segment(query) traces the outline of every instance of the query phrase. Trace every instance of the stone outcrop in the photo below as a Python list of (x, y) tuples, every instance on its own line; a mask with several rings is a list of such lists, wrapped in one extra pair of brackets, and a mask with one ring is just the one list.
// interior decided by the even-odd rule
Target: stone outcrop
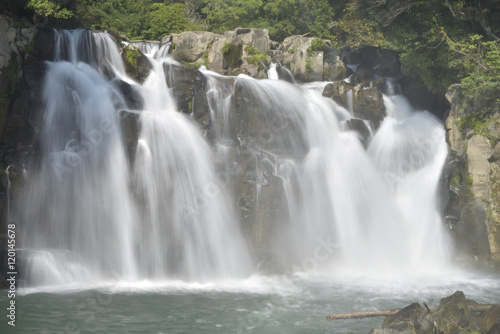
[(450, 148), (450, 157), (448, 167), (448, 174), (450, 199), (445, 214), (455, 236), (457, 247), (463, 254), (472, 255), (472, 259), (493, 259), (499, 261), (500, 251), (500, 162), (497, 157), (498, 143), (500, 139), (500, 112), (498, 108), (485, 120), (470, 114), (473, 110), (473, 106), (468, 105), (461, 86), (453, 85), (448, 92), (447, 97), (451, 105), (451, 110), (446, 121), (447, 138)]
[[(172, 57), (178, 61), (195, 62), (203, 58), (203, 54), (208, 51), (213, 42), (214, 42), (215, 34), (210, 32), (184, 32), (180, 34), (173, 34), (169, 37), (172, 43)], [(166, 42), (168, 38), (162, 38), (162, 43)]]
[(500, 325), (500, 305), (493, 305), (481, 306), (474, 301), (467, 299), (462, 291), (457, 291), (452, 295), (441, 300), (437, 308), (431, 307), (424, 307), (417, 303), (414, 303), (402, 309), (394, 315), (387, 317), (384, 321), (381, 329), (373, 329), (369, 334), (433, 334), (437, 333), (446, 334), (486, 333), (497, 333), (499, 323)]
[(129, 44), (123, 48), (122, 57), (126, 73), (131, 78), (141, 83), (146, 79), (149, 74), (151, 69), (151, 65), (149, 61), (145, 55), (141, 51), (130, 44)]
[[(251, 28), (238, 28), (220, 35), (207, 32), (186, 32), (164, 36), (161, 43), (172, 42), (172, 49), (171, 53), (173, 58), (190, 66), (205, 66), (209, 69), (221, 74), (232, 75), (245, 74), (260, 79), (267, 77), (267, 70), (271, 62), (279, 63), (286, 68), (290, 70), (295, 79), (301, 82), (329, 80), (339, 80), (345, 78), (346, 68), (340, 57), (340, 51), (331, 47), (331, 42), (326, 40), (320, 42), (321, 47), (317, 47), (317, 39), (309, 37), (297, 36), (287, 37), (282, 44), (270, 40), (268, 30)], [(285, 73), (282, 77), (288, 77)]]
[[(350, 103), (352, 102), (352, 107), (353, 117), (369, 121), (376, 130), (386, 115), (385, 107), (382, 93), (377, 89), (376, 84), (377, 82), (370, 81), (355, 85), (344, 81), (339, 81), (328, 84), (323, 91), (323, 96), (328, 97), (335, 101), (338, 104), (349, 110), (350, 108)], [(350, 96), (352, 96), (352, 101), (348, 101)]]

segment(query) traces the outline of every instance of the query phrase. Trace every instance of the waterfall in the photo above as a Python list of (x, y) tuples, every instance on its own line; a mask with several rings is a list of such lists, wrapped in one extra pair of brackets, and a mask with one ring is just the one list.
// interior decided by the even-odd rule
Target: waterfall
[(271, 80), (278, 80), (279, 78), (278, 73), (276, 69), (277, 65), (276, 63), (271, 63), (268, 72), (268, 78)]
[(124, 76), (121, 57), (107, 34), (78, 30), (56, 32), (55, 62), (48, 62), (42, 89), (40, 157), (29, 164), (23, 203), (20, 209), (22, 213), (22, 270), (26, 284), (32, 286), (97, 283), (112, 280), (163, 279), (177, 278), (200, 281), (244, 276), (251, 272), (251, 262), (232, 207), (227, 205), (227, 192), (224, 176), (216, 174), (210, 148), (192, 121), (176, 111), (163, 72), (163, 61), (150, 60), (155, 68), (140, 89), (145, 99), (145, 109), (140, 114), (140, 130), (134, 170), (129, 166), (119, 119), (119, 112), (127, 107), (122, 95), (113, 83), (114, 76)]
[[(135, 277), (137, 273), (133, 236), (137, 220), (136, 210), (128, 187), (129, 171), (115, 103), (116, 92), (93, 67), (85, 63), (49, 62), (43, 86), (44, 111), (41, 133), (41, 161), (32, 164), (26, 194), (23, 248), (29, 248), (27, 279), (32, 285), (59, 284), (92, 279), (98, 280), (108, 278), (115, 274), (124, 277)], [(63, 271), (75, 270), (74, 275)], [(47, 262), (42, 265), (39, 261)]]
[(222, 277), (241, 277), (251, 272), (251, 260), (244, 241), (236, 224), (238, 220), (228, 198), (226, 186), (227, 175), (217, 175), (210, 148), (194, 125), (186, 117), (175, 110), (172, 97), (166, 84), (163, 63), (166, 59), (160, 57), (156, 60), (149, 58), (153, 66), (153, 71), (144, 83), (145, 110), (141, 113), (140, 122), (141, 127), (135, 165), (135, 176), (144, 204), (144, 223), (147, 227), (143, 236), (141, 257), (151, 259), (144, 269), (150, 276), (164, 275), (166, 272), (184, 279), (193, 280), (204, 280)]
[[(413, 111), (403, 96), (385, 97), (385, 104), (389, 114), (376, 134), (367, 151), (362, 145), (356, 132), (344, 130), (342, 123), (353, 115), (320, 94), (324, 85), (308, 84), (300, 88), (282, 81), (252, 79), (241, 75), (235, 81), (231, 107), (226, 104), (227, 97), (211, 104), (211, 111), (214, 123), (241, 115), (240, 127), (233, 136), (244, 140), (244, 151), (239, 155), (250, 153), (256, 162), (246, 166), (244, 173), (255, 176), (256, 190), (255, 203), (262, 203), (259, 198), (266, 187), (281, 188), (280, 194), (271, 198), (272, 205), (281, 207), (280, 222), (262, 221), (262, 209), (256, 209), (256, 223), (262, 230), (269, 223), (279, 226), (269, 230), (274, 240), (274, 250), (282, 261), (290, 263), (294, 269), (322, 269), (328, 272), (377, 273), (381, 274), (408, 273), (412, 271), (436, 270), (449, 261), (449, 245), (437, 205), (439, 192), (438, 184), (447, 153), (443, 125), (428, 112)], [(329, 244), (327, 257), (309, 261), (319, 246)], [(229, 130), (223, 127), (216, 127), (215, 138), (224, 137)], [(219, 91), (214, 74), (209, 91)], [(242, 160), (233, 156), (233, 164)], [(227, 156), (227, 164), (231, 165), (231, 157)]]
[[(229, 78), (201, 68), (210, 125), (206, 139), (191, 116), (178, 112), (171, 90), (176, 66), (182, 66), (168, 56), (170, 44), (131, 42), (148, 57), (152, 70), (142, 85), (127, 77), (118, 49), (110, 35), (82, 30), (56, 32), (56, 48), (53, 62), (48, 62), (42, 88), (38, 156), (27, 165), (23, 200), (19, 205), (23, 272), (28, 286), (97, 283), (121, 280), (135, 281), (176, 279), (198, 282), (247, 277), (258, 270), (280, 272), (309, 270), (329, 273), (370, 273), (388, 274), (439, 269), (449, 261), (449, 243), (438, 207), (439, 183), (447, 152), (443, 125), (428, 112), (413, 110), (404, 97), (396, 95), (383, 97), (388, 114), (368, 143), (361, 143), (359, 134), (344, 124), (352, 120), (353, 91), (349, 91), (349, 111), (322, 95), (326, 83), (296, 84), (288, 71), (279, 81), (276, 64), (271, 64), (267, 79), (259, 80), (243, 75)], [(134, 157), (128, 157), (119, 114), (127, 111), (136, 116), (139, 130)], [(124, 80), (145, 102), (134, 107), (143, 109), (130, 111), (119, 85)]]

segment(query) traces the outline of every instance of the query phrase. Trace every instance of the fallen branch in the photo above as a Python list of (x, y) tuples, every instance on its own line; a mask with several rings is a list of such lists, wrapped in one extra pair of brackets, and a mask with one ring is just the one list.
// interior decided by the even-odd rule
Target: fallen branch
[(399, 309), (394, 309), (390, 310), (373, 311), (361, 312), (356, 312), (352, 313), (338, 314), (326, 316), (326, 318), (328, 321), (340, 319), (361, 318), (369, 317), (388, 316), (393, 315), (400, 311)]

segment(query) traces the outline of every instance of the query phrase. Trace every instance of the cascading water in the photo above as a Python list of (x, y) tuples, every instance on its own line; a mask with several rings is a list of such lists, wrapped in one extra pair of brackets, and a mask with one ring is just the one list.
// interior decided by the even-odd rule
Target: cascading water
[[(39, 161), (32, 163), (27, 182), (26, 199), (23, 210), (25, 223), (22, 244), (26, 254), (26, 279), (30, 285), (62, 284), (100, 280), (117, 275), (121, 277), (136, 277), (137, 271), (133, 238), (137, 215), (128, 187), (129, 173), (117, 112), (125, 103), (114, 87), (106, 82), (95, 67), (79, 61), (86, 60), (101, 68), (99, 51), (118, 53), (116, 48), (87, 49), (91, 40), (90, 32), (74, 31), (58, 35), (59, 45), (64, 47), (55, 55), (58, 59), (63, 52), (71, 62), (63, 61), (48, 63), (42, 94), (44, 109), (40, 135), (41, 152)], [(110, 38), (102, 34), (101, 39)], [(83, 40), (87, 42), (79, 44)]]
[[(107, 35), (77, 30), (56, 33), (58, 49), (55, 62), (48, 63), (43, 88), (44, 109), (41, 130), (41, 152), (39, 161), (32, 163), (23, 208), (23, 231), (24, 274), (28, 286), (100, 282), (112, 279), (134, 280), (143, 278), (156, 279), (180, 278), (190, 280), (203, 280), (247, 275), (251, 270), (250, 258), (244, 241), (240, 235), (232, 207), (224, 204), (227, 197), (223, 178), (218, 178), (214, 169), (209, 147), (190, 120), (176, 112), (163, 73), (163, 62), (151, 59), (154, 69), (142, 88), (146, 106), (140, 117), (141, 129), (133, 172), (129, 168), (117, 113), (127, 107), (117, 87), (105, 80), (98, 71), (110, 77), (124, 76), (123, 67), (116, 46)], [(135, 197), (132, 186), (137, 188)]]
[[(118, 89), (103, 77), (123, 79), (136, 86), (125, 74), (120, 56), (108, 35), (78, 31), (57, 33), (56, 62), (48, 63), (43, 95), (45, 109), (41, 134), (42, 153), (29, 180), (24, 219), (26, 223), (23, 243), (27, 256), (27, 279), (30, 285), (109, 279), (159, 279), (178, 278), (191, 281), (205, 281), (219, 278), (244, 277), (252, 272), (252, 260), (241, 232), (231, 198), (237, 195), (242, 169), (244, 181), (255, 186), (254, 211), (250, 217), (256, 225), (249, 239), (262, 243), (288, 265), (297, 264), (313, 252), (321, 238), (326, 238), (332, 249), (322, 268), (330, 272), (401, 271), (444, 264), (447, 256), (447, 244), (437, 205), (439, 177), (447, 153), (442, 126), (427, 112), (413, 112), (401, 96), (385, 97), (388, 115), (366, 151), (354, 131), (345, 131), (343, 123), (352, 118), (352, 114), (321, 95), (324, 84), (311, 84), (300, 87), (277, 79), (276, 67), (270, 69), (270, 80), (257, 80), (244, 76), (229, 78), (204, 70), (207, 100), (212, 119), (215, 155), (190, 119), (177, 112), (165, 75), (179, 64), (167, 57), (169, 45), (133, 42), (149, 57), (152, 71), (140, 89), (145, 104), (139, 118), (140, 129), (133, 170), (128, 165), (117, 113), (128, 108)], [(271, 234), (266, 237), (266, 212), (273, 206), (282, 208)], [(280, 192), (268, 198), (267, 187), (277, 181)]]
[[(352, 117), (350, 112), (321, 96), (321, 85), (308, 85), (301, 89), (282, 81), (256, 80), (240, 75), (236, 80), (233, 107), (227, 107), (227, 97), (211, 104), (213, 122), (217, 124), (239, 112), (243, 115), (253, 112), (256, 116), (244, 118), (236, 137), (245, 139), (245, 150), (251, 151), (256, 160), (252, 173), (256, 173), (257, 197), (267, 183), (258, 181), (265, 165), (273, 165), (265, 170), (279, 178), (283, 191), (280, 198), (274, 200), (274, 205), (282, 205), (286, 214), (281, 215), (280, 230), (272, 237), (283, 240), (276, 251), (284, 262), (288, 261), (297, 266), (302, 260), (311, 256), (318, 245), (328, 241), (332, 245), (329, 257), (319, 266), (330, 272), (378, 273), (383, 274), (405, 273), (416, 268), (420, 271), (436, 269), (446, 263), (448, 258), (448, 244), (437, 205), (439, 179), (447, 152), (442, 125), (430, 113), (411, 111), (402, 96), (385, 97), (389, 114), (366, 152), (354, 131), (343, 131), (342, 122)], [(216, 127), (216, 138), (227, 137), (228, 127)], [(209, 91), (218, 91), (213, 75)], [(306, 265), (299, 269), (311, 269)]]
[(204, 280), (217, 278), (240, 277), (251, 273), (251, 261), (246, 245), (238, 229), (236, 217), (227, 195), (225, 182), (226, 176), (218, 178), (214, 167), (210, 148), (201, 136), (199, 130), (184, 116), (176, 112), (165, 80), (163, 64), (165, 59), (160, 56), (157, 60), (151, 59), (153, 66), (152, 72), (144, 84), (145, 109), (141, 114), (140, 122), (141, 127), (135, 165), (136, 180), (144, 205), (144, 223), (147, 227), (143, 233), (141, 257), (151, 259), (143, 269), (150, 276), (163, 276), (167, 274), (189, 280)]
[[(246, 76), (228, 77), (202, 69), (196, 75), (196, 95), (191, 104), (197, 118), (202, 112), (209, 145), (189, 115), (178, 113), (168, 84), (177, 80), (174, 73), (190, 71), (166, 56), (169, 46), (144, 42), (131, 42), (151, 59), (152, 71), (142, 86), (127, 77), (116, 46), (106, 33), (58, 32), (56, 61), (47, 63), (42, 98), (38, 136), (38, 156), (26, 166), (22, 204), (16, 201), (17, 182), (12, 184), (14, 200), (8, 221), (14, 223), (22, 249), (18, 249), (19, 279), (26, 279), (24, 286), (16, 291), (17, 327), (22, 333), (55, 332), (71, 328), (73, 332), (208, 333), (283, 333), (366, 332), (380, 325), (380, 319), (330, 322), (318, 321), (318, 315), (398, 308), (416, 301), (437, 304), (441, 298), (460, 290), (480, 303), (497, 303), (500, 290), (498, 276), (475, 276), (448, 269), (449, 245), (438, 207), (439, 181), (447, 151), (442, 124), (427, 112), (414, 112), (402, 96), (385, 96), (387, 115), (377, 132), (363, 134), (367, 140), (353, 130), (353, 114), (321, 95), (326, 83), (295, 85), (290, 72), (280, 65), (276, 70), (282, 80), (256, 80)], [(122, 130), (129, 134), (129, 119), (138, 120), (138, 140), (127, 134), (127, 151)], [(137, 93), (133, 98), (123, 92)], [(282, 275), (258, 275), (270, 272)], [(269, 78), (277, 79), (273, 70)]]

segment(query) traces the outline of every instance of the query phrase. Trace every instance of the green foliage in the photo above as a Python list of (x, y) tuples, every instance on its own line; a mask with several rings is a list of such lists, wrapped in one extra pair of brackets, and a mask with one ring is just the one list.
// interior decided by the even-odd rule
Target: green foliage
[(135, 68), (137, 68), (137, 64), (139, 56), (139, 53), (135, 50), (125, 50), (125, 55), (128, 62)]
[(247, 57), (247, 63), (255, 65), (259, 65), (266, 61), (267, 57), (267, 55), (251, 45), (246, 45), (245, 48), (245, 53), (251, 57)]
[[(114, 29), (133, 39), (159, 39), (166, 34), (190, 30), (206, 30), (219, 33), (241, 27), (268, 28), (271, 39), (279, 41), (290, 35), (304, 35), (315, 37), (308, 51), (326, 51), (323, 39), (331, 39), (335, 46), (356, 49), (366, 46), (379, 46), (399, 51), (401, 61), (408, 73), (421, 79), (431, 91), (443, 94), (452, 83), (463, 82), (471, 108), (469, 114), (484, 119), (499, 106), (500, 86), (500, 0), (477, 1), (461, 0), (423, 0), (403, 1), (353, 0), (334, 1), (330, 0), (72, 0), (67, 2), (56, 0), (23, 0), (30, 11), (51, 18), (51, 22), (69, 21), (75, 27), (83, 27), (100, 30)], [(266, 55), (245, 50), (249, 61), (257, 64), (265, 60)], [(204, 63), (208, 63), (208, 57), (204, 57)]]
[(230, 45), (229, 43), (225, 43), (221, 49), (222, 54), (225, 54), (229, 52), (230, 50)]
[(327, 51), (329, 48), (324, 42), (323, 40), (318, 38), (314, 38), (311, 43), (311, 45), (308, 49), (307, 51), (309, 52), (314, 51)]
[(366, 5), (363, 1), (357, 0), (350, 0), (346, 5), (343, 14), (338, 23), (338, 27), (340, 31), (335, 38), (337, 43), (353, 49), (357, 49), (363, 46), (380, 46), (386, 41), (381, 31), (378, 30), (378, 24), (368, 15), (362, 10), (362, 6)]
[(31, 9), (37, 14), (46, 17), (52, 17), (56, 18), (67, 19), (73, 16), (72, 12), (66, 8), (63, 8), (57, 1), (53, 0), (30, 0), (28, 4), (27, 3), (27, 8)]
[(313, 70), (311, 60), (308, 56), (306, 59), (306, 70), (307, 72), (311, 72)]
[(246, 45), (245, 48), (245, 53), (248, 55), (255, 55), (261, 52), (252, 45)]
[(204, 66), (208, 66), (209, 63), (208, 52), (209, 51), (205, 51), (203, 54), (203, 62)]

